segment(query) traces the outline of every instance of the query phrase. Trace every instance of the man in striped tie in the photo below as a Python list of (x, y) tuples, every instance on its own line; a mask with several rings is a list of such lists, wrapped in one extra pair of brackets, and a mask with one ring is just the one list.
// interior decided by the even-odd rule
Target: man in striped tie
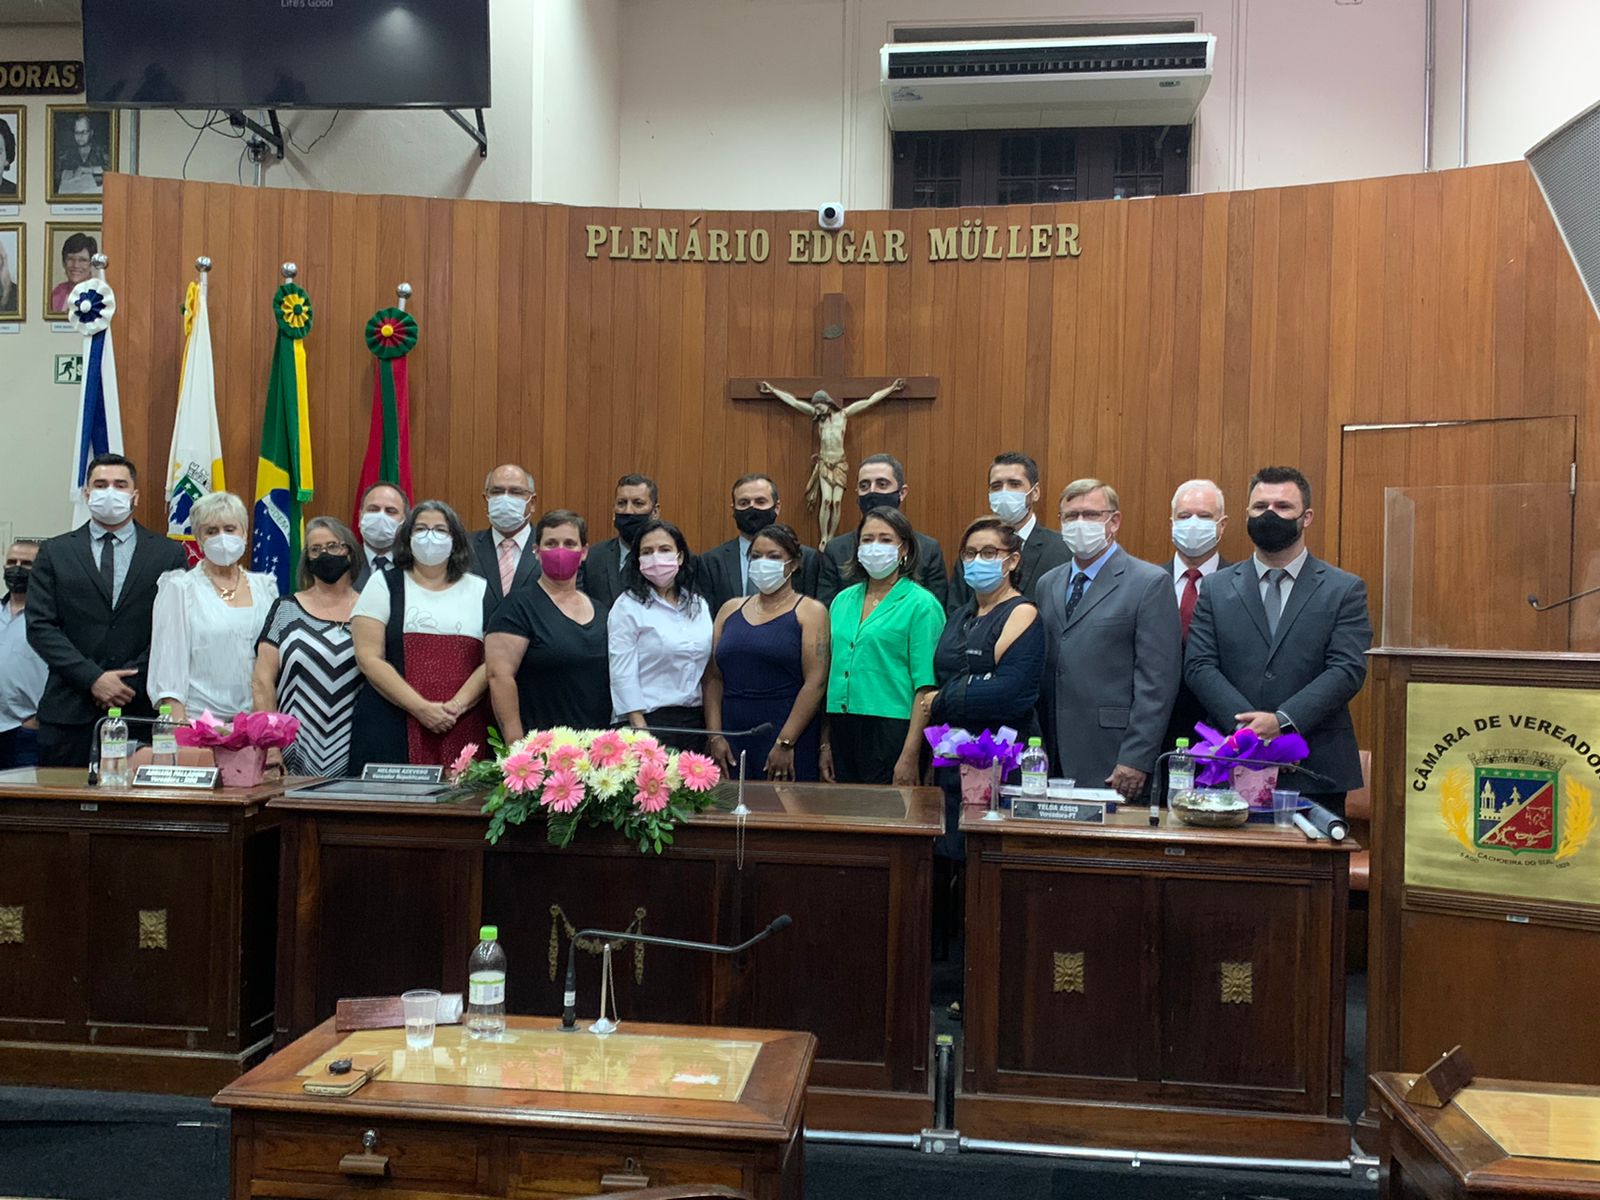
[(531, 523), (535, 515), (536, 489), (533, 475), (520, 465), (508, 464), (497, 467), (487, 475), (483, 494), (491, 527), (471, 534), (474, 570), (486, 579), (485, 616), (486, 622), (503, 599), (539, 576), (537, 548), (531, 544)]

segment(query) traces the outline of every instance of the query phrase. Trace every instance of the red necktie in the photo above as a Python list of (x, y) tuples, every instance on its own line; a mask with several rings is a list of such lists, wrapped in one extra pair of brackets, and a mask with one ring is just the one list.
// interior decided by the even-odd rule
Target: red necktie
[(1186, 642), (1198, 597), (1198, 586), (1203, 573), (1197, 568), (1189, 568), (1184, 573), (1185, 586), (1180, 602), (1180, 617), (1183, 638)]

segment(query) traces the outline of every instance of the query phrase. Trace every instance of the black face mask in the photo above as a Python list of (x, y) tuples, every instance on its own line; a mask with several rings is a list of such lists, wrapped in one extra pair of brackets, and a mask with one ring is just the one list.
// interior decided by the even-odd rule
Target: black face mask
[(1275, 553), (1285, 549), (1294, 543), (1299, 536), (1302, 528), (1300, 518), (1289, 519), (1271, 511), (1248, 517), (1247, 532), (1251, 540), (1258, 548), (1267, 553)]
[(885, 508), (897, 508), (900, 504), (900, 497), (898, 492), (871, 492), (857, 494), (858, 504), (863, 515), (869, 514), (878, 509)]
[(776, 508), (759, 508), (734, 509), (734, 520), (740, 532), (748, 538), (752, 538), (773, 524), (777, 518)]
[(331, 584), (339, 580), (350, 568), (352, 559), (347, 555), (324, 554), (308, 560), (308, 569), (314, 577), (324, 583)]
[(652, 519), (651, 514), (623, 513), (615, 513), (613, 519), (614, 527), (626, 545), (630, 547), (635, 543), (645, 524)]
[(27, 591), (31, 567), (18, 565), (4, 568), (4, 579), (7, 590), (12, 593), (23, 593)]

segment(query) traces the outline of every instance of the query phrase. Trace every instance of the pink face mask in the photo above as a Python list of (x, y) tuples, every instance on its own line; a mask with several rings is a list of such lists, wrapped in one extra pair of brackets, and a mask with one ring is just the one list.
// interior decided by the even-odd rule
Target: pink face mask
[(563, 547), (541, 547), (538, 551), (538, 559), (542, 573), (555, 581), (567, 581), (577, 574), (582, 558), (582, 550), (577, 548)]
[(679, 571), (678, 555), (674, 552), (662, 551), (646, 556), (641, 556), (639, 565), (641, 573), (648, 581), (660, 588), (665, 588), (671, 585)]

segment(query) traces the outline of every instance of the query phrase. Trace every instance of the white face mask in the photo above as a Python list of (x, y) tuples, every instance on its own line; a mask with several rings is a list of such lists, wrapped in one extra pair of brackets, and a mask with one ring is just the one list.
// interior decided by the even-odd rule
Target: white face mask
[(501, 534), (510, 534), (516, 532), (527, 520), (528, 499), (502, 494), (488, 497), (488, 514), (491, 525)]
[(203, 545), (204, 554), (207, 560), (217, 567), (228, 567), (241, 560), (245, 547), (245, 541), (240, 535), (226, 533), (220, 533), (206, 540)]
[(882, 580), (895, 573), (899, 566), (900, 550), (897, 546), (886, 543), (863, 543), (858, 547), (857, 558), (870, 577), (875, 580)]
[(1172, 540), (1179, 550), (1191, 557), (1197, 557), (1209, 553), (1219, 542), (1218, 522), (1213, 519), (1196, 516), (1172, 520)]
[(89, 489), (86, 503), (91, 515), (103, 525), (112, 526), (120, 525), (132, 512), (133, 500), (131, 491), (112, 488)]
[(1009, 524), (1016, 525), (1022, 522), (1028, 510), (1028, 493), (1015, 491), (991, 491), (989, 495), (989, 504), (992, 512), (1001, 519)]
[(417, 563), (427, 566), (437, 566), (447, 562), (453, 550), (453, 540), (448, 530), (418, 529), (412, 534), (410, 546), (413, 557)]
[(400, 523), (385, 513), (378, 511), (370, 511), (362, 514), (360, 521), (360, 531), (364, 544), (376, 551), (386, 551), (391, 548)]
[(770, 594), (778, 590), (787, 579), (789, 565), (779, 560), (762, 558), (750, 561), (748, 570), (750, 582), (763, 594)]
[(1097, 557), (1109, 543), (1109, 536), (1105, 522), (1083, 519), (1069, 519), (1062, 524), (1062, 536), (1065, 543), (1074, 556), (1081, 559)]

